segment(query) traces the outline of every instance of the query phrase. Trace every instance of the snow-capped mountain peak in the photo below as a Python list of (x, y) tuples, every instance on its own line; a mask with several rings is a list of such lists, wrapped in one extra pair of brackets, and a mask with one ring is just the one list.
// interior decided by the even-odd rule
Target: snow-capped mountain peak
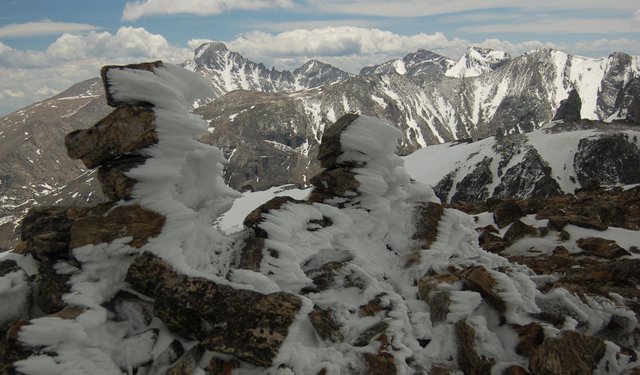
[(511, 56), (507, 53), (503, 51), (499, 51), (486, 48), (476, 47), (469, 47), (465, 53), (450, 69), (446, 71), (445, 75), (456, 78), (467, 77), (475, 77), (487, 72), (492, 71), (511, 59)]
[(360, 72), (361, 77), (373, 74), (395, 74), (411, 76), (423, 75), (441, 75), (453, 65), (454, 61), (448, 59), (443, 56), (427, 50), (419, 49), (418, 51), (408, 54), (400, 59), (391, 60), (379, 65), (364, 67)]
[(228, 92), (239, 89), (266, 92), (286, 92), (313, 88), (328, 84), (335, 83), (350, 77), (350, 74), (332, 66), (315, 60), (311, 60), (293, 71), (284, 70), (280, 71), (274, 67), (269, 70), (263, 63), (256, 63), (246, 58), (239, 53), (228, 50), (225, 44), (220, 42), (211, 42), (202, 45), (196, 49), (192, 60), (187, 61), (184, 65), (186, 69), (201, 73), (213, 83), (216, 97), (223, 95)]

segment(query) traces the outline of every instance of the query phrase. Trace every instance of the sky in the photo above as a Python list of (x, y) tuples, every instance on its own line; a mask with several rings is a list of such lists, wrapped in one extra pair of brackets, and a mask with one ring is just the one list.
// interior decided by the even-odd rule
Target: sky
[(313, 58), (356, 74), (363, 67), (402, 57), (423, 48), (456, 60), (471, 45), (503, 50), (515, 56), (536, 48), (555, 48), (574, 54), (595, 58), (604, 57), (617, 50), (640, 56), (640, 2), (636, 0), (395, 0), (40, 0), (0, 0), (0, 116), (54, 95), (80, 81), (97, 76), (102, 65), (130, 63), (160, 59), (166, 62), (180, 63), (192, 57), (194, 49), (204, 41), (223, 41), (230, 50), (238, 52), (253, 61), (281, 69), (292, 69)]

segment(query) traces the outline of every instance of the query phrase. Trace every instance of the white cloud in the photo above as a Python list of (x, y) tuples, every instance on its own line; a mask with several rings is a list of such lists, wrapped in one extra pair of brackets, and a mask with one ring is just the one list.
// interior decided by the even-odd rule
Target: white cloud
[(458, 55), (462, 53), (469, 43), (459, 38), (449, 39), (441, 33), (429, 34), (422, 33), (414, 35), (406, 36), (376, 29), (353, 27), (326, 27), (312, 30), (302, 29), (286, 31), (275, 35), (263, 32), (255, 32), (244, 34), (227, 43), (229, 48), (257, 61), (277, 66), (290, 68), (305, 62), (308, 58), (316, 58), (322, 61), (335, 65), (352, 72), (358, 72), (363, 66), (381, 62), (398, 57), (421, 48), (445, 55)]
[(8, 98), (13, 99), (21, 98), (26, 97), (24, 93), (20, 91), (16, 91), (8, 89), (7, 89), (0, 91), (0, 99)]
[[(281, 69), (294, 69), (312, 58), (317, 59), (356, 74), (364, 66), (377, 64), (406, 55), (419, 49), (426, 49), (456, 60), (471, 44), (505, 51), (515, 56), (537, 48), (551, 48), (563, 50), (569, 53), (594, 57), (606, 56), (615, 51), (621, 51), (640, 56), (640, 41), (632, 39), (603, 39), (570, 44), (561, 44), (534, 40), (516, 43), (499, 39), (488, 39), (474, 42), (458, 38), (449, 38), (443, 33), (403, 35), (377, 29), (344, 26), (293, 30), (277, 33), (255, 32), (243, 34), (230, 41), (225, 41), (229, 49), (240, 53), (251, 60)], [(160, 59), (167, 62), (179, 63), (193, 56), (193, 50), (210, 39), (193, 39), (188, 42), (188, 49), (173, 45), (160, 35), (150, 33), (142, 28), (122, 27), (115, 34), (93, 31), (83, 35), (66, 34), (60, 37), (44, 51), (19, 50), (0, 42), (0, 114), (43, 99), (82, 80), (97, 76), (101, 66), (108, 64), (121, 64)]]
[(209, 39), (205, 39), (199, 38), (201, 39), (192, 39), (187, 42), (187, 48), (191, 49), (189, 50), (194, 50), (200, 46), (205, 43), (214, 42), (214, 40)]
[(178, 14), (212, 15), (234, 10), (260, 10), (276, 8), (288, 8), (293, 7), (293, 0), (178, 0), (141, 0), (127, 3), (123, 11), (122, 19), (128, 21), (133, 21), (146, 16)]
[(640, 9), (637, 9), (634, 14), (633, 17), (633, 18), (635, 21), (640, 23)]
[(37, 22), (30, 22), (19, 24), (13, 24), (5, 25), (0, 27), (0, 38), (13, 37), (27, 37), (45, 35), (69, 33), (70, 32), (84, 32), (98, 29), (97, 26), (86, 24), (55, 22), (49, 20), (44, 20)]
[[(171, 45), (163, 36), (150, 33), (142, 28), (122, 27), (115, 34), (92, 31), (85, 35), (64, 34), (49, 46), (46, 51), (18, 50), (0, 42), (0, 93), (5, 97), (0, 104), (0, 114), (44, 99), (85, 79), (98, 76), (101, 66), (109, 64), (122, 64), (158, 60), (174, 63), (180, 63), (193, 55), (191, 50)], [(22, 92), (24, 96), (9, 96), (8, 92), (17, 93)]]

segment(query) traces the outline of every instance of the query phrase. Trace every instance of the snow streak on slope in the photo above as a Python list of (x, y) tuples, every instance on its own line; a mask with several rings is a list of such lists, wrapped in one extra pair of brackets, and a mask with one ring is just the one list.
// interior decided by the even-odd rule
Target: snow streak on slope
[(450, 68), (445, 73), (446, 76), (457, 78), (474, 77), (494, 70), (503, 63), (511, 59), (511, 56), (505, 52), (475, 47), (469, 47), (463, 56)]
[[(592, 177), (602, 178), (603, 183), (607, 181), (623, 181), (628, 173), (623, 166), (639, 157), (640, 151), (634, 139), (640, 138), (640, 133), (632, 127), (622, 125), (615, 131), (612, 124), (610, 127), (589, 127), (563, 130), (555, 129), (565, 126), (562, 122), (556, 122), (535, 131), (522, 135), (514, 135), (497, 138), (491, 137), (474, 142), (449, 143), (429, 146), (405, 157), (406, 167), (413, 179), (432, 186), (444, 184), (449, 201), (460, 188), (459, 184), (465, 179), (472, 178), (480, 184), (464, 187), (478, 190), (483, 188), (487, 190), (485, 198), (503, 194), (505, 189), (513, 188), (511, 198), (526, 198), (542, 192), (531, 189), (542, 189), (541, 182), (558, 194), (569, 193), (580, 187), (580, 178), (586, 179), (583, 171), (575, 171), (575, 163), (603, 166)], [(592, 154), (603, 151), (596, 148), (587, 149), (585, 144), (599, 141), (602, 147), (620, 147), (620, 151), (614, 160), (608, 161), (609, 155)], [(526, 171), (525, 175), (515, 176), (516, 171)], [(495, 191), (500, 184), (501, 192)], [(475, 199), (480, 199), (482, 195), (477, 195)], [(614, 154), (619, 151), (609, 150)]]

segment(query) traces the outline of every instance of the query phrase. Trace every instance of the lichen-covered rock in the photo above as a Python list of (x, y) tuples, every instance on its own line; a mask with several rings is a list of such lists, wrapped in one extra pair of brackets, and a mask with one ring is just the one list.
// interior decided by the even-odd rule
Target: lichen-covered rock
[(107, 162), (132, 153), (136, 154), (140, 150), (158, 142), (158, 136), (156, 130), (155, 115), (152, 109), (145, 107), (124, 106), (117, 109), (91, 128), (84, 130), (77, 130), (68, 134), (65, 139), (65, 143), (69, 156), (73, 159), (81, 159), (87, 168), (95, 168)]
[(467, 287), (472, 290), (480, 293), (484, 299), (500, 313), (504, 313), (507, 309), (507, 305), (503, 298), (499, 295), (499, 291), (497, 288), (497, 281), (485, 267), (481, 266), (474, 266), (476, 267), (471, 267), (462, 271), (459, 275), (464, 281)]
[(140, 257), (130, 266), (126, 279), (136, 291), (155, 298), (154, 312), (165, 324), (168, 328), (186, 338), (199, 340), (209, 350), (229, 354), (259, 366), (270, 366), (280, 347), (286, 338), (290, 326), (294, 321), (302, 306), (300, 298), (291, 294), (279, 292), (266, 295), (249, 290), (237, 289), (202, 278), (192, 278), (178, 274), (166, 263), (158, 258), (149, 255)]
[(35, 301), (38, 307), (46, 314), (51, 314), (63, 309), (66, 305), (62, 299), (63, 295), (70, 291), (70, 286), (68, 283), (70, 275), (59, 274), (51, 264), (44, 263), (41, 266), (37, 275), (36, 280), (37, 289)]
[(30, 210), (22, 222), (21, 231), (21, 238), (25, 243), (26, 251), (30, 253), (38, 260), (45, 261), (69, 257), (69, 250), (70, 232), (73, 221), (68, 215), (68, 209), (63, 207), (43, 207)]
[(443, 206), (437, 203), (429, 202), (425, 202), (417, 205), (415, 209), (415, 218), (416, 216), (414, 240), (415, 239), (421, 240), (424, 248), (427, 250), (436, 239), (438, 232), (438, 223), (444, 212)]
[(472, 326), (464, 321), (458, 321), (454, 326), (457, 348), (457, 360), (459, 367), (465, 374), (474, 375), (490, 374), (492, 368), (495, 363), (495, 359), (491, 358), (487, 358), (479, 355), (476, 349), (476, 333)]
[(99, 168), (97, 176), (104, 194), (110, 199), (115, 201), (120, 200), (131, 200), (133, 189), (137, 181), (127, 176), (127, 172), (136, 167), (142, 164), (146, 161), (146, 157), (134, 155), (117, 159), (104, 164)]
[(164, 216), (138, 205), (122, 205), (114, 206), (107, 204), (90, 209), (78, 210), (78, 216), (74, 218), (70, 233), (70, 248), (76, 248), (90, 244), (109, 243), (116, 239), (124, 237), (132, 237), (129, 245), (136, 248), (142, 247), (149, 239), (158, 235), (164, 226), (166, 220)]
[(594, 237), (589, 237), (587, 238), (581, 238), (576, 241), (578, 247), (584, 251), (588, 255), (589, 255), (601, 258), (612, 259), (627, 255), (631, 255), (631, 253), (617, 245), (615, 241)]
[(340, 330), (340, 326), (336, 321), (333, 315), (333, 312), (331, 308), (325, 309), (319, 307), (315, 307), (313, 311), (308, 314), (311, 323), (320, 337), (324, 340), (328, 340), (332, 342), (340, 342), (344, 340), (344, 336)]
[(592, 374), (605, 353), (606, 347), (604, 343), (601, 339), (585, 335), (575, 331), (564, 331), (559, 338), (547, 337), (539, 347), (532, 352), (529, 367), (532, 375), (563, 374)]
[(341, 117), (330, 127), (325, 131), (322, 137), (322, 141), (319, 149), (317, 158), (320, 162), (321, 167), (328, 168), (335, 166), (339, 157), (343, 152), (341, 144), (341, 136), (344, 130), (360, 116), (357, 114), (346, 114)]

